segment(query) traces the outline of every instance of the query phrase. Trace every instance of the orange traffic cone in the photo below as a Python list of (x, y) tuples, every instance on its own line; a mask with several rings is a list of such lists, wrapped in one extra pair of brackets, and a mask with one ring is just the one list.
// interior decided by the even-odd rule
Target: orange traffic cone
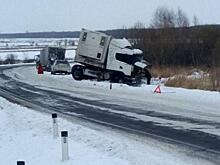
[(154, 93), (161, 93), (160, 85), (158, 85), (154, 91)]

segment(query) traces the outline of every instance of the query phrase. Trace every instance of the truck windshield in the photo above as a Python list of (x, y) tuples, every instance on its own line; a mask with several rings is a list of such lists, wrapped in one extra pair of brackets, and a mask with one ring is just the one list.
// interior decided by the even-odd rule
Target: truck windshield
[(116, 53), (116, 59), (122, 62), (124, 62), (131, 65), (132, 63), (132, 65), (136, 62), (143, 60), (143, 54), (136, 54), (130, 55), (118, 53)]

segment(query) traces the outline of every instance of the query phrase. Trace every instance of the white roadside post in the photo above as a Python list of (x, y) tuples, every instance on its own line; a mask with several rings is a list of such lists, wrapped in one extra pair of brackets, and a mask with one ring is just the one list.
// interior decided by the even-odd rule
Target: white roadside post
[(69, 160), (68, 145), (68, 132), (66, 131), (61, 131), (61, 138), (62, 152), (62, 161)]
[(25, 162), (23, 161), (17, 161), (17, 165), (25, 165)]
[(59, 136), (58, 132), (58, 128), (57, 115), (58, 114), (54, 113), (52, 114), (53, 126), (53, 138), (58, 138)]

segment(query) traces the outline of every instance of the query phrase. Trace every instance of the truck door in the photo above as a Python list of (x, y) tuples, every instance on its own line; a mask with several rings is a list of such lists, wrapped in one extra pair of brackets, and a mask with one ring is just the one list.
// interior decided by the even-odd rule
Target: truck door
[(117, 71), (123, 72), (125, 75), (130, 76), (131, 76), (131, 74), (133, 66), (130, 64), (126, 63), (126, 61), (120, 60), (120, 59), (124, 58), (120, 56), (131, 56), (129, 55), (122, 54), (118, 52), (113, 50), (109, 50), (108, 60), (107, 65), (107, 69)]

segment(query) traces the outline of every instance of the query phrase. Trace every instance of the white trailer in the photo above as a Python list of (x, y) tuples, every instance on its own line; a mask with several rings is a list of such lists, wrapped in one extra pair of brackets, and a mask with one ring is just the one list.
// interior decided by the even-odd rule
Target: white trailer
[(142, 77), (146, 77), (148, 81), (148, 85), (150, 82), (151, 76), (148, 70), (151, 66), (149, 63), (143, 60), (143, 54), (141, 50), (137, 49), (133, 49), (131, 45), (127, 39), (116, 39), (111, 36), (105, 34), (100, 32), (96, 32), (82, 29), (74, 61), (79, 64), (74, 65), (71, 72), (74, 79), (81, 80), (87, 78), (96, 78), (99, 80), (110, 80), (113, 82), (137, 83), (139, 83)]
[(65, 49), (60, 47), (51, 47), (48, 46), (44, 48), (40, 51), (40, 56), (39, 54), (37, 61), (36, 59), (37, 66), (39, 63), (44, 67), (42, 68), (46, 71), (51, 71), (51, 67), (55, 61), (56, 60), (64, 60), (65, 58)]

